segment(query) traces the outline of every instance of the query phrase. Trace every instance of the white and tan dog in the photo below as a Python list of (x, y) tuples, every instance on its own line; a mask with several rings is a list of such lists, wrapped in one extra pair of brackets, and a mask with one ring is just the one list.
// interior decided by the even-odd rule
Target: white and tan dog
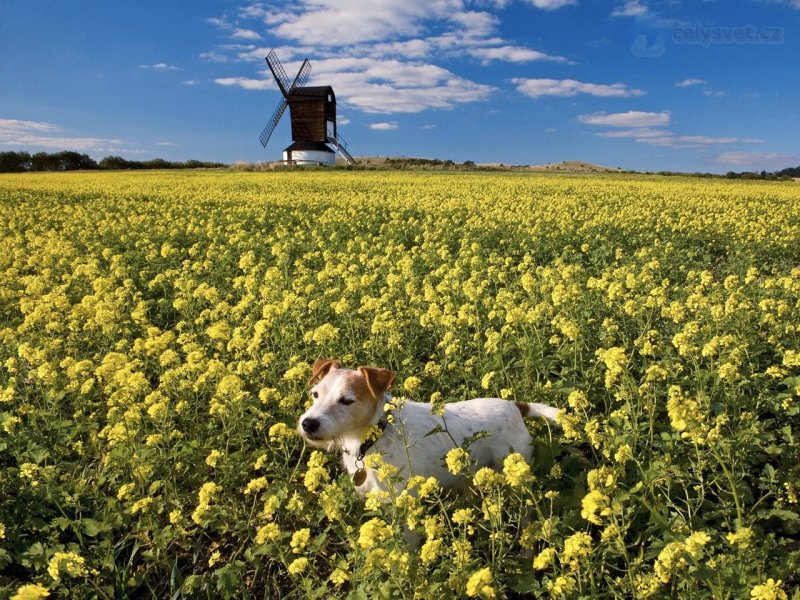
[[(471, 444), (468, 449), (475, 467), (502, 468), (504, 458), (511, 452), (518, 452), (530, 462), (532, 452), (531, 437), (523, 417), (542, 417), (554, 421), (559, 409), (539, 403), (517, 403), (495, 398), (482, 398), (446, 404), (442, 417), (432, 413), (430, 404), (407, 401), (393, 412), (393, 424), (387, 424), (385, 405), (391, 399), (389, 392), (396, 375), (388, 369), (365, 367), (346, 369), (338, 360), (324, 359), (315, 361), (310, 382), (314, 405), (299, 418), (298, 430), (309, 444), (329, 450), (341, 449), (345, 467), (352, 476), (358, 492), (362, 494), (378, 489), (387, 489), (386, 483), (380, 481), (374, 472), (362, 464), (365, 454), (377, 452), (383, 455), (383, 460), (399, 469), (401, 487), (412, 475), (435, 476), (443, 488), (463, 488), (466, 484), (465, 478), (453, 476), (446, 468), (443, 460), (446, 453), (480, 431), (490, 434)], [(364, 432), (375, 424), (385, 430), (375, 443), (363, 440)]]

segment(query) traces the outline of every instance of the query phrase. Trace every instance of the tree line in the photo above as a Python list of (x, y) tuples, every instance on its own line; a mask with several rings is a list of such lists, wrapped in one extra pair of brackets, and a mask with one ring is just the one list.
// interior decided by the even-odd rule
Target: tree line
[(725, 178), (744, 179), (782, 180), (786, 180), (796, 178), (800, 178), (800, 166), (796, 167), (786, 168), (779, 171), (769, 172), (763, 170), (760, 172), (742, 172), (738, 173), (733, 171), (726, 172)]
[(161, 158), (143, 161), (128, 160), (118, 156), (107, 156), (98, 162), (86, 154), (82, 154), (72, 151), (65, 151), (54, 153), (41, 152), (33, 154), (26, 152), (5, 151), (0, 153), (0, 172), (34, 172), (57, 171), (92, 170), (125, 170), (219, 168), (229, 166), (223, 163), (193, 160), (183, 162), (166, 160)]

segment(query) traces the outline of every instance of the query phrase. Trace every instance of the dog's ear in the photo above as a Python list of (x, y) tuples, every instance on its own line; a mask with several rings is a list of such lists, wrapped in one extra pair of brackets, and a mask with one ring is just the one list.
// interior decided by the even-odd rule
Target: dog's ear
[(373, 397), (377, 399), (385, 392), (389, 390), (395, 378), (395, 374), (390, 370), (383, 368), (376, 368), (360, 366), (356, 369), (365, 377), (368, 388)]
[(308, 382), (309, 387), (321, 379), (331, 370), (341, 368), (343, 363), (336, 359), (317, 359), (312, 368), (312, 374)]

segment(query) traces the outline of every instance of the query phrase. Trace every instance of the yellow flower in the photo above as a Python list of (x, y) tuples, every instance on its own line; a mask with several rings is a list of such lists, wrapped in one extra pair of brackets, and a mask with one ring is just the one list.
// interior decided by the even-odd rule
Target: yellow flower
[(346, 572), (339, 568), (336, 568), (329, 577), (329, 579), (334, 585), (338, 586), (342, 585), (350, 579), (349, 575)]
[(210, 338), (214, 340), (225, 341), (229, 338), (230, 333), (230, 329), (226, 322), (220, 321), (207, 328), (206, 333)]
[(625, 443), (618, 448), (614, 455), (614, 460), (622, 465), (633, 458), (633, 452), (631, 447), (629, 444)]
[(578, 564), (580, 559), (590, 554), (592, 549), (592, 540), (590, 536), (583, 532), (577, 532), (565, 540), (563, 556), (563, 562), (570, 564), (571, 569), (578, 569)]
[(765, 583), (754, 586), (750, 593), (751, 598), (755, 600), (788, 600), (788, 597), (785, 591), (781, 588), (782, 580), (776, 580), (769, 578)]
[(707, 533), (700, 531), (702, 532), (694, 532), (685, 540), (684, 545), (686, 551), (690, 554), (692, 558), (697, 559), (702, 555), (703, 549), (711, 540), (711, 538)]
[(117, 499), (121, 501), (125, 500), (130, 494), (135, 487), (135, 483), (127, 483), (120, 486), (120, 487), (117, 493)]
[(265, 477), (260, 477), (249, 481), (244, 491), (245, 495), (256, 493), (263, 490), (267, 488), (267, 481)]
[(551, 547), (546, 548), (535, 557), (533, 563), (533, 568), (536, 570), (542, 570), (546, 569), (554, 563), (557, 553), (555, 549)]
[(220, 458), (223, 457), (223, 453), (216, 449), (215, 449), (210, 452), (210, 454), (206, 457), (205, 462), (209, 467), (215, 468)]
[(656, 574), (663, 583), (668, 583), (672, 576), (673, 570), (680, 565), (680, 559), (684, 552), (684, 545), (680, 542), (671, 542), (664, 547), (658, 556), (655, 565), (655, 570)]
[(472, 544), (467, 540), (463, 539), (453, 540), (452, 548), (453, 554), (453, 559), (456, 566), (460, 568), (465, 566), (469, 561), (471, 556)]
[(492, 469), (488, 467), (483, 467), (476, 472), (473, 478), (473, 484), (478, 490), (485, 491), (503, 484), (505, 480), (503, 476)]
[(612, 506), (610, 498), (598, 490), (591, 490), (582, 500), (582, 504), (581, 517), (596, 525), (603, 525), (603, 517), (610, 517), (613, 513)]
[(751, 546), (754, 538), (754, 533), (750, 527), (742, 527), (735, 532), (727, 533), (726, 538), (729, 544), (744, 550)]
[(276, 523), (269, 523), (261, 527), (260, 527), (256, 534), (255, 541), (257, 545), (262, 545), (268, 542), (277, 540), (280, 535), (280, 530)]
[(800, 367), (800, 351), (796, 350), (786, 350), (784, 354), (783, 365), (787, 367)]
[(468, 452), (462, 448), (453, 448), (446, 454), (445, 461), (448, 470), (452, 475), (457, 475), (465, 468), (469, 465), (469, 459), (470, 457)]
[(393, 533), (391, 528), (386, 522), (379, 518), (374, 518), (361, 525), (359, 533), (358, 544), (360, 548), (367, 549), (371, 548), (375, 545), (378, 544), (391, 537)]
[(412, 376), (405, 379), (403, 386), (403, 390), (411, 394), (417, 391), (420, 387), (422, 382), (418, 377)]
[(329, 521), (337, 521), (341, 519), (343, 515), (342, 511), (344, 506), (345, 498), (345, 493), (335, 482), (325, 486), (319, 496), (319, 503)]
[(441, 538), (434, 538), (426, 541), (421, 548), (419, 556), (423, 564), (429, 564), (435, 560), (440, 555), (443, 542)]
[(59, 581), (61, 576), (65, 574), (74, 578), (88, 576), (88, 571), (85, 565), (86, 563), (85, 559), (79, 555), (73, 552), (56, 552), (50, 560), (48, 564), (48, 572), (54, 580)]
[(464, 526), (468, 525), (472, 523), (474, 519), (474, 509), (470, 508), (466, 508), (462, 509), (459, 509), (454, 512), (452, 517), (452, 521), (457, 524)]
[(210, 556), (208, 562), (208, 567), (212, 567), (221, 560), (221, 554), (219, 550), (214, 550)]
[(488, 390), (491, 385), (491, 383), (496, 374), (496, 371), (490, 371), (485, 374), (482, 378), (481, 382), (481, 386), (484, 390)]
[(480, 596), (484, 598), (494, 598), (496, 595), (494, 590), (491, 586), (493, 579), (490, 569), (487, 567), (474, 572), (467, 581), (466, 592), (468, 597)]
[(262, 508), (261, 516), (266, 519), (271, 519), (280, 505), (280, 500), (276, 495), (272, 495), (265, 500), (263, 510)]
[(424, 482), (420, 484), (418, 492), (418, 496), (421, 500), (429, 495), (434, 494), (439, 490), (439, 485), (438, 480), (434, 477), (428, 477)]
[(504, 460), (503, 472), (505, 475), (507, 483), (512, 487), (518, 487), (529, 482), (533, 481), (534, 477), (529, 464), (521, 454), (517, 453), (510, 453)]
[(139, 512), (145, 513), (154, 501), (153, 497), (147, 496), (135, 502), (130, 508), (130, 513), (135, 514)]
[(303, 573), (307, 568), (309, 563), (308, 559), (304, 557), (301, 557), (294, 560), (288, 567), (288, 571), (290, 575), (298, 575)]
[(310, 529), (304, 528), (294, 532), (291, 539), (290, 544), (293, 553), (297, 554), (301, 553), (308, 543), (310, 536)]
[(570, 393), (567, 399), (569, 406), (575, 410), (586, 410), (589, 406), (589, 402), (587, 397), (585, 393), (579, 390), (575, 390)]
[(48, 597), (50, 594), (50, 590), (39, 584), (25, 584), (18, 588), (16, 593), (12, 596), (10, 600), (39, 600)]
[(295, 431), (284, 423), (279, 422), (272, 425), (269, 430), (268, 434), (271, 441), (281, 440), (282, 439), (291, 437), (295, 435)]
[(576, 585), (575, 579), (569, 576), (562, 575), (553, 580), (549, 581), (547, 585), (551, 598), (557, 598), (568, 594), (575, 589)]
[(445, 405), (444, 398), (441, 392), (436, 391), (431, 394), (430, 400), (431, 408), (431, 412), (436, 415), (440, 416), (444, 413)]
[(597, 349), (596, 355), (606, 366), (605, 385), (608, 389), (613, 386), (624, 372), (627, 367), (628, 361), (624, 348), (620, 347), (614, 347), (606, 349)]
[(326, 483), (330, 480), (330, 476), (325, 466), (324, 453), (314, 450), (311, 455), (308, 462), (308, 469), (304, 476), (304, 484), (308, 491), (314, 493), (322, 485)]

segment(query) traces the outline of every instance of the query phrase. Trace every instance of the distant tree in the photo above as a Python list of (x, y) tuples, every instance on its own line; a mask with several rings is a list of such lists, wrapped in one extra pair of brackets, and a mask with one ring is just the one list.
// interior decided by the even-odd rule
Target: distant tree
[(128, 162), (123, 157), (110, 155), (102, 159), (99, 163), (99, 168), (107, 170), (120, 170), (128, 168), (127, 164)]
[(31, 162), (31, 157), (29, 153), (25, 152), (17, 152), (10, 151), (6, 152), (0, 152), (0, 172), (24, 172), (30, 170)]

